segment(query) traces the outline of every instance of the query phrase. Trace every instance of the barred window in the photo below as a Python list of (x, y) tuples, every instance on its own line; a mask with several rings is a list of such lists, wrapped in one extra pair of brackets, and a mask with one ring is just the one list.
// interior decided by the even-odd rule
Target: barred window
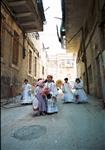
[(103, 49), (105, 49), (105, 22), (102, 28), (102, 37), (103, 45)]
[(35, 76), (37, 76), (37, 57), (35, 57)]
[(104, 23), (103, 30), (103, 37), (105, 41), (105, 25)]
[(42, 66), (42, 73), (44, 76), (44, 66)]
[(0, 54), (2, 58), (4, 56), (4, 52), (5, 38), (5, 29), (4, 22), (5, 24), (5, 19), (3, 15), (1, 15), (1, 26), (0, 35), (1, 33), (0, 40), (0, 47), (1, 51)]
[(92, 69), (91, 64), (88, 68), (88, 73), (89, 79), (89, 83), (92, 83), (93, 81), (92, 73)]
[(83, 76), (83, 81), (85, 87), (86, 85), (86, 73), (84, 71)]
[(19, 49), (19, 36), (15, 30), (14, 32), (13, 45), (13, 51), (12, 58), (12, 62), (14, 65), (18, 65), (18, 61)]
[(29, 50), (29, 74), (33, 73), (32, 72), (32, 52), (33, 51)]

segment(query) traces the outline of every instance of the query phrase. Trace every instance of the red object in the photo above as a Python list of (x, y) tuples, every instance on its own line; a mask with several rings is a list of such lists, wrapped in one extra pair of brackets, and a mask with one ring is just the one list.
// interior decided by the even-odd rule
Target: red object
[(40, 93), (43, 95), (48, 95), (50, 92), (49, 88), (43, 88), (42, 92)]

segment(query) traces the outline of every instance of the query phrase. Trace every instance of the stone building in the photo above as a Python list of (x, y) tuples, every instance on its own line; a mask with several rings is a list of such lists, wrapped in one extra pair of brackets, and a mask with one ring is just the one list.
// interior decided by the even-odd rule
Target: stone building
[(75, 57), (71, 54), (67, 54), (63, 53), (65, 54), (57, 54), (50, 57), (49, 55), (48, 62), (48, 74), (52, 74), (54, 77), (54, 79), (55, 81), (60, 79), (61, 80), (63, 81), (66, 76), (67, 78), (68, 76), (69, 80), (74, 81), (76, 77), (76, 70), (75, 61)]
[[(74, 0), (68, 1), (70, 0), (64, 0), (63, 3), (62, 7), (63, 13), (62, 18), (63, 16), (63, 27), (61, 28), (65, 28), (66, 44), (66, 51), (70, 53), (74, 51), (77, 55), (77, 62), (76, 60), (77, 66), (77, 76), (79, 77), (81, 76), (84, 82), (85, 89), (86, 89), (88, 93), (97, 96), (97, 97), (105, 99), (105, 0), (90, 0), (86, 1), (82, 0), (78, 1), (79, 0), (72, 1)], [(63, 34), (61, 34), (62, 38)]]
[[(90, 94), (94, 95), (100, 98), (105, 98), (105, 4), (103, 0), (103, 3), (98, 1), (93, 1), (93, 3), (91, 5), (85, 20), (84, 21), (83, 29), (84, 31), (84, 40), (82, 39), (81, 41), (80, 48), (78, 52), (77, 62), (78, 74), (83, 77), (83, 79), (86, 86), (86, 82), (87, 84), (87, 89), (89, 93)], [(83, 45), (83, 41), (84, 43), (84, 48)]]
[(47, 63), (48, 57), (46, 49), (43, 47), (43, 43), (40, 37), (40, 32), (38, 33), (32, 32), (34, 33), (28, 33), (28, 36), (31, 40), (34, 45), (35, 45), (36, 49), (38, 49), (38, 54), (37, 65), (37, 69), (36, 67), (37, 71), (37, 76), (36, 74), (37, 78), (41, 78), (45, 79), (47, 75)]
[(15, 1), (3, 0), (1, 3), (1, 54), (1, 98), (9, 97), (14, 96), (20, 93), (21, 91), (21, 86), (25, 78), (27, 78), (31, 84), (38, 78), (38, 65), (39, 55), (38, 46), (36, 49), (36, 46), (37, 41), (36, 39), (36, 43), (33, 43), (31, 39), (28, 35), (29, 32), (36, 32), (43, 31), (43, 24), (45, 20), (44, 16), (43, 7), (42, 3), (37, 2), (32, 0), (28, 1), (27, 0), (23, 1)]

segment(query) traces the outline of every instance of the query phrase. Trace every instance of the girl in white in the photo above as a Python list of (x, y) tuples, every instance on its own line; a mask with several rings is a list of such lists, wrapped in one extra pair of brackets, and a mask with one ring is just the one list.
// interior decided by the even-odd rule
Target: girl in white
[(75, 89), (75, 93), (74, 93), (76, 100), (77, 103), (83, 102), (87, 102), (87, 96), (83, 88), (83, 82), (80, 82), (82, 81), (78, 78), (76, 78), (74, 87)]
[(63, 90), (64, 96), (64, 103), (73, 102), (74, 102), (74, 96), (71, 90), (71, 87), (68, 81), (68, 78), (66, 78), (64, 79), (65, 83), (63, 85), (62, 92)]
[(25, 79), (23, 84), (22, 87), (23, 93), (22, 91), (22, 96), (21, 101), (22, 99), (21, 104), (29, 104), (30, 103), (31, 104), (33, 100), (32, 90), (32, 86), (29, 84), (27, 79)]

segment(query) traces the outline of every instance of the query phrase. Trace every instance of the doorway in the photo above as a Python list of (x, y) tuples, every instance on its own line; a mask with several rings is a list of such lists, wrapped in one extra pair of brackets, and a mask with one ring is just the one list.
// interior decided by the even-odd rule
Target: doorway
[(100, 54), (96, 59), (96, 68), (97, 66), (96, 76), (97, 88), (96, 87), (97, 91), (96, 93), (99, 98), (102, 98), (102, 82), (101, 78), (102, 80), (101, 72), (101, 68), (102, 70), (101, 65), (101, 59)]

